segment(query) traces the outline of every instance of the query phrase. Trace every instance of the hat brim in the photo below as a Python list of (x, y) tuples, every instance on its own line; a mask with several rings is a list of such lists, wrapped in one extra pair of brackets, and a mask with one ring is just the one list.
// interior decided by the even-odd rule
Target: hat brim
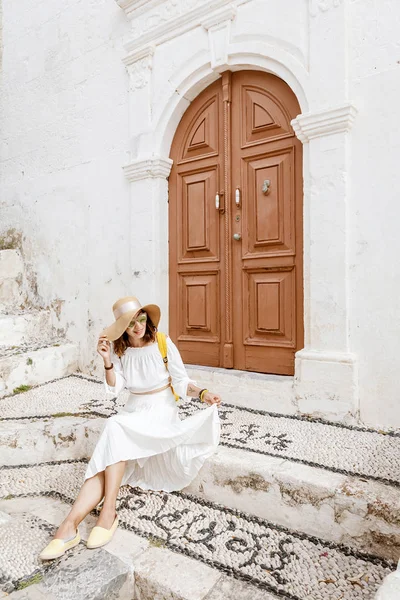
[(130, 322), (135, 316), (137, 314), (142, 311), (146, 312), (155, 326), (158, 327), (161, 315), (160, 308), (154, 304), (150, 304), (140, 308), (140, 309), (128, 312), (120, 317), (110, 326), (103, 331), (101, 335), (106, 337), (110, 341), (114, 341), (121, 337), (126, 330)]

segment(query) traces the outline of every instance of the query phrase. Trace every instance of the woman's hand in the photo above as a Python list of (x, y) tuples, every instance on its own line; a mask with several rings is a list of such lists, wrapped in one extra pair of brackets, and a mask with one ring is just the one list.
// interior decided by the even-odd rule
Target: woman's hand
[(111, 362), (111, 344), (108, 340), (106, 336), (100, 336), (98, 341), (97, 350), (97, 351), (102, 358), (103, 358), (105, 366), (110, 366)]
[(220, 406), (221, 402), (221, 398), (220, 396), (209, 391), (207, 391), (203, 396), (203, 401), (207, 403), (208, 405), (212, 405), (217, 404), (215, 405)]

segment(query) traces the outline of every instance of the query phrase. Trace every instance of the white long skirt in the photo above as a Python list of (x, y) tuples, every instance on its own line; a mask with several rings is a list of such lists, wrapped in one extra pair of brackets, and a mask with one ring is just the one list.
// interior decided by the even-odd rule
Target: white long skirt
[(218, 445), (220, 436), (220, 422), (216, 405), (200, 410), (184, 420), (179, 419), (177, 405), (170, 388), (163, 391), (155, 394), (140, 396), (130, 395), (124, 410), (108, 419), (87, 468), (85, 479), (91, 478), (99, 472), (104, 471), (107, 466), (122, 461), (127, 461), (121, 485), (127, 484), (144, 489), (159, 490), (169, 492), (183, 489), (195, 478), (206, 459), (214, 453)]

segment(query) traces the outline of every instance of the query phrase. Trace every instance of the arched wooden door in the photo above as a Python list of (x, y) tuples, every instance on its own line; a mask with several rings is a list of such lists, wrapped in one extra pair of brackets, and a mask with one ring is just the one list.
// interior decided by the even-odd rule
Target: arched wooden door
[(301, 112), (296, 97), (284, 82), (271, 74), (249, 71), (227, 72), (193, 101), (182, 118), (172, 144), (171, 157), (174, 162), (169, 181), (170, 323), (170, 333), (177, 343), (186, 363), (278, 374), (294, 374), (294, 352), (303, 347), (302, 178), (302, 146), (295, 136), (290, 121)]

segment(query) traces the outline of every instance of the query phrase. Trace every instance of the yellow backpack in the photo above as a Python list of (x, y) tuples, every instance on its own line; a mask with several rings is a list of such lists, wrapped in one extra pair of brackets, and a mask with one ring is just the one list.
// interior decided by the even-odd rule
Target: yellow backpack
[[(168, 367), (167, 347), (166, 334), (159, 332), (156, 333), (156, 334), (158, 346), (163, 359), (163, 361), (168, 372), (169, 372)], [(173, 386), (172, 385), (172, 380), (171, 375), (169, 378), (171, 386), (172, 393), (173, 393), (176, 401), (179, 401), (179, 397), (174, 390)]]

